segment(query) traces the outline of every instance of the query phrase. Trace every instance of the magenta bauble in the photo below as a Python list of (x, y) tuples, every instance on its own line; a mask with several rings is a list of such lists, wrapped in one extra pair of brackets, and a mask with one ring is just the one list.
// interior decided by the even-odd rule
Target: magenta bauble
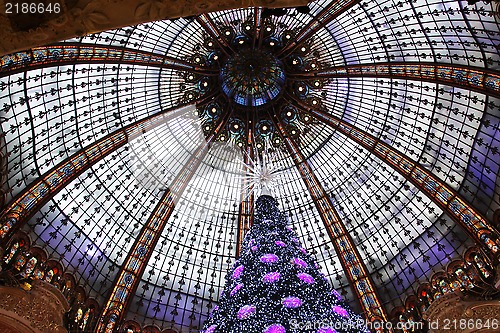
[(262, 333), (286, 333), (286, 329), (281, 325), (277, 324), (275, 324), (270, 326)]
[(273, 263), (278, 261), (279, 259), (279, 257), (274, 254), (264, 254), (260, 259), (261, 262), (268, 263)]
[(210, 314), (210, 317), (214, 315), (214, 313), (218, 311), (219, 307), (216, 305), (213, 309)]
[(217, 328), (217, 325), (211, 325), (211, 326), (207, 328), (204, 332), (205, 333), (214, 333), (216, 328)]
[(234, 296), (243, 286), (243, 283), (239, 283), (231, 290), (230, 295), (230, 296)]
[(238, 266), (234, 271), (232, 277), (233, 279), (237, 279), (240, 278), (240, 277), (244, 270), (244, 266), (242, 265)]
[(304, 282), (309, 284), (313, 284), (315, 282), (314, 278), (310, 275), (306, 273), (298, 273), (297, 276), (300, 280)]
[(349, 317), (347, 310), (339, 306), (333, 306), (332, 308), (332, 312), (336, 313), (341, 316), (346, 318)]
[(343, 300), (341, 295), (335, 290), (332, 290), (331, 293), (333, 295), (339, 300), (341, 301)]
[(297, 266), (301, 267), (302, 268), (307, 268), (307, 263), (303, 260), (300, 258), (293, 258), (293, 263)]
[(237, 319), (243, 320), (248, 318), (254, 314), (255, 314), (256, 310), (255, 306), (251, 305), (246, 305), (242, 307), (241, 307), (237, 314)]
[(289, 296), (291, 297), (284, 298), (282, 302), (284, 307), (289, 308), (297, 308), (301, 306), (302, 305), (302, 301), (297, 297)]
[(283, 242), (278, 240), (278, 241), (275, 242), (276, 245), (282, 247), (286, 247), (286, 244)]
[(268, 273), (262, 278), (263, 282), (268, 283), (273, 283), (279, 280), (280, 278), (280, 273), (278, 272), (272, 272)]

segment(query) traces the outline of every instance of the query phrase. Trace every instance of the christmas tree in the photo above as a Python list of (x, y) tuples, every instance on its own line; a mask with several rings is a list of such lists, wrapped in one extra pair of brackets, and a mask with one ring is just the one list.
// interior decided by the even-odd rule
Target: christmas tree
[(271, 196), (263, 195), (256, 201), (253, 226), (246, 235), (240, 257), (233, 265), (226, 277), (225, 287), (219, 301), (219, 305), (215, 307), (205, 324), (202, 333), (284, 333), (298, 332), (303, 333), (368, 332), (362, 324), (361, 317), (353, 313), (342, 300), (341, 296), (331, 287), (313, 259), (301, 245), (294, 232), (287, 225), (287, 219), (278, 209), (276, 200)]

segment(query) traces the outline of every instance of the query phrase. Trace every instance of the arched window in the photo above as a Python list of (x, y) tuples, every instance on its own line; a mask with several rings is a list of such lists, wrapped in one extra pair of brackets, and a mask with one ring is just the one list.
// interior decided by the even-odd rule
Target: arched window
[(62, 290), (63, 295), (69, 300), (73, 291), (75, 283), (73, 282), (73, 278), (70, 276), (66, 274), (64, 276), (64, 282), (62, 286), (63, 287)]
[(439, 281), (439, 286), (443, 294), (444, 295), (452, 291), (446, 280), (443, 276)]
[(83, 330), (85, 330), (86, 326), (90, 316), (91, 309), (89, 307), (85, 313), (82, 320), (81, 319), (80, 328)]
[(438, 272), (432, 279), (432, 289), (433, 299), (437, 299), (453, 291), (454, 290), (450, 287), (451, 283), (449, 283), (448, 279), (445, 272)]
[(26, 263), (27, 262), (25, 254), (20, 251), (15, 258), (14, 267), (15, 268), (20, 271)]
[(498, 240), (494, 240), (491, 236), (489, 232), (485, 232), (481, 234), (480, 238), (487, 246), (493, 253), (497, 253), (499, 250), (500, 245)]
[(141, 328), (139, 324), (137, 322), (133, 321), (127, 321), (123, 324), (122, 328), (123, 326), (122, 332), (127, 333), (137, 333), (141, 332)]
[(33, 256), (28, 261), (24, 270), (21, 274), (22, 277), (25, 278), (31, 275), (38, 261), (38, 259), (37, 258)]
[(34, 279), (43, 280), (45, 273), (43, 269), (39, 266), (36, 267), (34, 271), (33, 276)]
[(428, 308), (432, 302), (433, 300), (429, 291), (429, 287), (427, 285), (426, 287), (422, 289), (419, 293), (419, 300), (421, 305), (420, 308), (422, 312), (425, 312)]
[(75, 317), (75, 322), (79, 322), (83, 317), (83, 311), (81, 307), (77, 310)]
[[(405, 306), (406, 312), (407, 322), (414, 324), (422, 321), (422, 317), (420, 312), (419, 310), (418, 303), (415, 296), (411, 295), (408, 299)], [(410, 329), (411, 332), (413, 332), (413, 329)]]
[(45, 281), (51, 283), (53, 279), (54, 275), (56, 272), (53, 271), (58, 269), (56, 268), (53, 269), (48, 269), (48, 270), (45, 275)]
[(401, 325), (401, 329), (399, 329), (399, 332), (404, 333), (408, 333), (410, 332), (406, 329), (406, 325), (404, 325), (408, 320), (408, 319), (405, 314), (406, 313), (401, 313), (398, 318), (399, 322), (399, 323), (403, 323), (403, 325)]
[(19, 248), (20, 247), (20, 243), (17, 241), (12, 244), (8, 253), (3, 259), (4, 263), (8, 264), (12, 259)]
[(474, 285), (472, 281), (472, 279), (463, 267), (457, 267), (454, 271), (454, 273), (460, 283), (463, 288), (470, 289), (474, 287)]
[(109, 318), (107, 324), (105, 328), (105, 333), (112, 333), (116, 324), (118, 317), (117, 318), (116, 314), (111, 314)]
[(473, 257), (474, 263), (477, 268), (479, 272), (485, 279), (489, 279), (492, 276), (490, 267), (487, 264), (480, 255), (476, 253)]

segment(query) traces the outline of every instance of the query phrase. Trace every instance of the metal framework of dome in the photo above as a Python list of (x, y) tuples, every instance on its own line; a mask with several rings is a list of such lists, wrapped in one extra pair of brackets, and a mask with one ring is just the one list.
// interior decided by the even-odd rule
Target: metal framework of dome
[(223, 288), (225, 275), (240, 252), (245, 233), (251, 225), (255, 195), (248, 183), (252, 163), (266, 154), (273, 155), (273, 171), (280, 172), (274, 195), (292, 228), (334, 288), (370, 321), (416, 321), (434, 300), (457, 288), (480, 294), (490, 294), (500, 250), (498, 218), (500, 205), (500, 86), (499, 21), (491, 5), (452, 0), (311, 1), (310, 10), (247, 8), (210, 13), (193, 17), (159, 21), (97, 33), (0, 57), (0, 138), (3, 204), (0, 220), (0, 240), (7, 252), (2, 260), (3, 272), (11, 272), (17, 280), (46, 279), (73, 296), (74, 332), (92, 327), (103, 333), (117, 328), (134, 332), (144, 328), (198, 333)]

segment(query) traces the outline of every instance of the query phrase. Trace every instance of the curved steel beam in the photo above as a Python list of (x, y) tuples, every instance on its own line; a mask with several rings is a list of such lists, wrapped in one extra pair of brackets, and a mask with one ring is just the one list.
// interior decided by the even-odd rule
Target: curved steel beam
[(497, 260), (500, 253), (500, 245), (499, 234), (481, 214), (468, 204), (467, 200), (423, 166), (372, 135), (326, 112), (311, 107), (292, 97), (298, 106), (320, 121), (340, 132), (372, 153), (412, 183), (430, 199), (457, 222), (477, 243), (482, 245)]
[(217, 27), (217, 26), (212, 20), (208, 14), (202, 14), (196, 17), (196, 20), (203, 28), (216, 42), (221, 48), (223, 52), (227, 55), (234, 53), (234, 51), (231, 46), (226, 39), (221, 33)]
[(259, 7), (255, 7), (253, 13), (253, 17), (256, 34), (255, 32), (253, 35), (252, 45), (253, 49), (259, 48), (260, 49), (262, 42), (263, 31), (262, 28), (263, 19), (262, 15), (263, 11), (263, 8)]
[[(236, 257), (239, 257), (242, 247), (245, 233), (251, 228), (253, 221), (254, 193), (251, 187), (247, 188), (248, 185), (244, 179), (242, 181), (242, 192), (240, 196), (240, 202), (238, 218)], [(248, 173), (248, 166), (250, 163), (250, 159), (254, 157), (253, 142), (253, 131), (251, 122), (247, 121), (246, 138), (247, 140), (243, 157), (245, 166), (243, 172)]]
[(211, 132), (204, 143), (200, 144), (186, 162), (180, 172), (173, 180), (170, 187), (166, 190), (159, 202), (138, 235), (122, 266), (115, 282), (108, 300), (102, 311), (101, 318), (97, 327), (96, 332), (110, 333), (114, 332), (114, 328), (120, 321), (128, 308), (142, 276), (147, 266), (147, 263), (175, 207), (176, 203), (182, 195), (189, 182), (197, 170), (203, 159), (209, 151), (211, 145), (215, 140), (226, 125), (231, 113), (227, 112), (217, 125)]
[[(25, 188), (2, 212), (0, 216), (0, 243), (6, 243), (11, 235), (25, 224), (29, 219), (35, 213), (58, 192), (90, 167), (124, 145), (132, 139), (143, 133), (156, 127), (164, 122), (164, 118), (177, 109), (192, 104), (193, 102), (167, 109), (157, 114), (144, 118), (108, 135), (71, 156), (58, 164), (48, 171), (41, 177)], [(213, 94), (208, 96), (202, 97), (194, 102), (198, 105), (202, 105), (214, 98)]]
[(164, 68), (195, 73), (207, 76), (217, 75), (216, 71), (178, 59), (159, 54), (120, 47), (94, 44), (65, 43), (40, 47), (36, 47), (32, 49), (7, 55), (0, 57), (0, 77), (35, 69), (66, 65), (95, 63), (102, 64), (125, 64), (146, 66)]
[(276, 114), (271, 114), (274, 125), (303, 180), (312, 198), (326, 229), (344, 270), (365, 314), (366, 318), (371, 322), (384, 322), (388, 318), (375, 291), (374, 284), (358, 252), (354, 243), (341, 220), (330, 198), (319, 181), (296, 143), (287, 133), (281, 121)]
[(315, 16), (311, 20), (293, 39), (290, 43), (285, 46), (278, 54), (278, 57), (282, 58), (287, 56), (308, 39), (321, 28), (355, 5), (361, 2), (361, 0), (332, 0), (332, 2)]
[(387, 62), (383, 63), (369, 64), (361, 64), (342, 66), (334, 66), (304, 73), (289, 73), (288, 78), (292, 80), (309, 80), (335, 78), (366, 77), (408, 79), (449, 85), (457, 87), (461, 87), (485, 94), (500, 97), (500, 72), (491, 70), (484, 68), (450, 64), (436, 63)]

